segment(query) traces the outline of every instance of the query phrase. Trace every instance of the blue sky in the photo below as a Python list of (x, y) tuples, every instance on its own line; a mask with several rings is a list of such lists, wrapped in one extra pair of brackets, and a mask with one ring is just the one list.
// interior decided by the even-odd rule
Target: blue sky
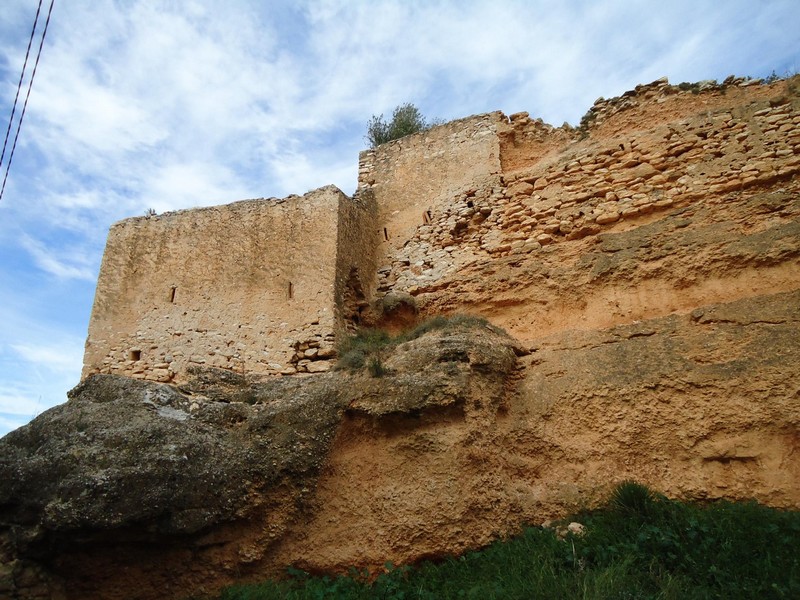
[[(446, 120), (499, 109), (508, 114), (524, 110), (553, 124), (577, 123), (598, 96), (611, 97), (665, 75), (674, 83), (738, 75), (761, 76), (800, 71), (800, 4), (797, 0), (589, 1), (534, 2), (472, 1), (371, 1), (57, 0), (0, 213), (0, 436), (64, 400), (66, 391), (78, 383), (89, 315), (107, 230), (114, 221), (131, 216), (256, 197), (283, 196), (334, 183), (349, 195), (356, 187), (357, 162), (369, 117), (413, 101), (425, 115)], [(0, 22), (0, 123), (6, 128), (37, 0), (4, 0)]]

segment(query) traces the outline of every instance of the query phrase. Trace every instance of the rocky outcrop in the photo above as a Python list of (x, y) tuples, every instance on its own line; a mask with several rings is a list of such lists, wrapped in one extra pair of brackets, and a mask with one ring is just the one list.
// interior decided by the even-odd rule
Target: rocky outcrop
[(367, 419), (390, 429), (404, 421), (411, 430), (419, 420), (436, 420), (443, 415), (460, 419), (482, 407), (494, 412), (504, 397), (508, 377), (516, 366), (515, 344), (507, 335), (481, 325), (446, 329), (398, 346), (385, 361), (385, 376), (376, 379), (365, 372), (338, 371), (309, 378), (284, 378), (255, 383), (223, 370), (196, 370), (194, 380), (182, 389), (111, 375), (93, 375), (70, 393), (70, 402), (55, 408), (0, 441), (0, 546), (3, 569), (0, 573), (0, 592), (11, 598), (183, 598), (190, 591), (212, 590), (249, 572), (263, 575), (279, 571), (287, 555), (290, 563), (316, 560), (293, 550), (297, 535), (313, 516), (329, 509), (316, 493), (323, 466), (329, 463), (332, 440), (341, 438), (345, 421)]
[[(50, 597), (35, 586), (27, 590), (32, 560), (39, 574), (45, 566), (49, 584), (67, 598), (150, 597), (176, 596), (190, 556), (192, 582), (200, 586), (216, 577), (218, 549), (235, 540), (239, 554), (224, 560), (248, 562), (245, 537), (240, 537), (242, 525), (257, 517), (269, 531), (264, 537), (278, 536), (307, 501), (339, 422), (343, 401), (337, 389), (318, 379), (303, 386), (298, 380), (280, 379), (254, 389), (242, 385), (224, 401), (212, 400), (219, 385), (210, 389), (212, 398), (189, 395), (168, 386), (111, 375), (90, 377), (71, 392), (69, 402), (43, 414), (33, 422), (0, 440), (0, 502), (3, 558), (7, 569), (0, 588), (9, 597)], [(119, 566), (127, 564), (131, 577), (121, 576)], [(266, 538), (262, 552), (270, 546)]]
[(342, 571), (352, 566), (375, 568), (461, 552), (517, 531), (522, 526), (596, 504), (614, 483), (633, 477), (675, 497), (754, 499), (779, 507), (800, 507), (800, 468), (796, 459), (800, 444), (800, 290), (755, 297), (600, 330), (564, 332), (545, 336), (527, 348), (490, 326), (473, 323), (434, 331), (383, 352), (381, 378), (364, 369), (254, 383), (226, 372), (202, 371), (183, 389), (107, 375), (93, 376), (73, 391), (71, 400), (0, 440), (3, 577), (0, 588), (9, 598), (180, 598), (212, 591), (231, 581), (277, 575), (286, 564), (318, 572)]

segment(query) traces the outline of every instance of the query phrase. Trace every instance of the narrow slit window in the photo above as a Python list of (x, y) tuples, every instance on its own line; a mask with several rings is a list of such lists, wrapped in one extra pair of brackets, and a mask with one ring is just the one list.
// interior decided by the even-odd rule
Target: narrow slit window
[(287, 290), (289, 299), (293, 299), (294, 293), (293, 283), (289, 281)]
[(129, 355), (129, 359), (132, 361), (137, 361), (141, 360), (141, 350), (130, 350)]
[(474, 202), (470, 200), (471, 201), (467, 201), (467, 207), (469, 208), (473, 208), (474, 206)]
[(177, 290), (176, 286), (172, 286), (170, 291), (169, 298), (170, 303), (175, 303), (176, 294), (176, 290)]
[(384, 240), (386, 241), (390, 240), (389, 239), (387, 228), (383, 228), (383, 232)]

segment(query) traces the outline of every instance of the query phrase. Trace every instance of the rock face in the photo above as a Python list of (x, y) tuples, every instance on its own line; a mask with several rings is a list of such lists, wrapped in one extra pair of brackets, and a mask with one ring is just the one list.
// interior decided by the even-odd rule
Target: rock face
[[(23, 559), (9, 563), (0, 590), (14, 597), (50, 597), (40, 591), (51, 585), (67, 598), (110, 597), (128, 598), (136, 595), (131, 589), (141, 588), (141, 597), (158, 597), (157, 589), (175, 593), (168, 571), (185, 569), (190, 558), (197, 586), (216, 575), (201, 569), (224, 543), (237, 538), (241, 561), (252, 560), (238, 526), (259, 514), (276, 536), (307, 499), (337, 427), (343, 404), (336, 391), (320, 380), (301, 386), (297, 380), (282, 379), (256, 389), (238, 389), (238, 402), (199, 401), (168, 386), (109, 375), (92, 376), (72, 391), (70, 402), (45, 413), (33, 423), (8, 435), (0, 441), (0, 500), (4, 525), (12, 525), (3, 533), (2, 546), (5, 560), (15, 556)], [(24, 584), (31, 576), (28, 559), (47, 566), (52, 582), (26, 589)], [(119, 564), (136, 563), (130, 578), (119, 575)], [(138, 573), (153, 579), (145, 585), (136, 579)]]
[[(454, 159), (485, 154), (502, 173), (480, 164), (458, 173), (467, 189), (445, 189), (426, 212), (421, 204), (390, 212), (377, 288), (383, 300), (375, 321), (393, 330), (425, 316), (461, 312), (484, 316), (491, 324), (460, 319), (404, 343), (385, 347), (374, 367), (259, 380), (221, 369), (193, 367), (179, 387), (109, 375), (93, 375), (70, 393), (70, 400), (0, 440), (0, 597), (33, 599), (182, 598), (212, 593), (227, 583), (280, 574), (287, 564), (319, 573), (396, 564), (474, 549), (520, 528), (596, 504), (614, 484), (632, 478), (671, 496), (700, 500), (752, 498), (775, 507), (800, 509), (800, 140), (798, 80), (775, 85), (681, 90), (659, 81), (593, 107), (583, 130), (553, 129), (520, 113), (503, 122), (495, 115), (476, 119)], [(379, 173), (416, 172), (402, 149), (425, 145), (427, 138), (409, 138), (361, 156), (378, 205), (388, 189)], [(434, 194), (435, 182), (419, 180), (408, 188)], [(452, 157), (443, 153), (432, 162), (444, 169)], [(323, 348), (297, 348), (310, 358)]]
[(285, 559), (327, 569), (334, 565), (318, 564), (314, 554), (300, 556), (295, 545), (302, 539), (314, 545), (314, 532), (304, 531), (313, 516), (331, 510), (317, 493), (322, 468), (328, 461), (333, 440), (347, 434), (344, 422), (365, 420), (390, 429), (399, 426), (412, 430), (421, 422), (455, 418), (478, 412), (494, 413), (505, 396), (508, 378), (517, 365), (513, 339), (489, 327), (437, 331), (402, 345), (387, 358), (384, 378), (340, 371), (302, 379), (284, 378), (255, 383), (221, 370), (195, 371), (196, 378), (181, 390), (166, 385), (109, 375), (93, 375), (70, 393), (70, 402), (55, 408), (0, 440), (0, 506), (2, 517), (0, 591), (10, 598), (181, 598), (192, 592), (212, 590), (249, 572), (262, 575), (277, 572)]

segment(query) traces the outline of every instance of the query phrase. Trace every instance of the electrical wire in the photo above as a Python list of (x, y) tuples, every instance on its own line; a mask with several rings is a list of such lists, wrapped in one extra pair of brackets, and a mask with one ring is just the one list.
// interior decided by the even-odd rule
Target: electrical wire
[[(21, 127), (25, 114), (33, 83), (36, 73), (41, 55), (52, 12), (55, 0), (51, 0), (48, 12), (33, 69), (29, 83), (25, 99), (20, 115), (14, 139), (6, 166), (5, 174), (3, 179), (2, 188), (0, 188), (0, 200), (1, 202), (5, 188), (11, 164), (19, 136)], [(37, 21), (39, 12), (37, 8)]]
[(24, 62), (13, 104), (11, 114), (6, 132), (2, 150), (2, 154), (0, 154), (0, 169), (2, 166), (11, 129), (13, 123), (19, 96), (27, 67), (30, 51), (39, 17), (42, 3), (42, 0), (39, 1), (27, 48)]

